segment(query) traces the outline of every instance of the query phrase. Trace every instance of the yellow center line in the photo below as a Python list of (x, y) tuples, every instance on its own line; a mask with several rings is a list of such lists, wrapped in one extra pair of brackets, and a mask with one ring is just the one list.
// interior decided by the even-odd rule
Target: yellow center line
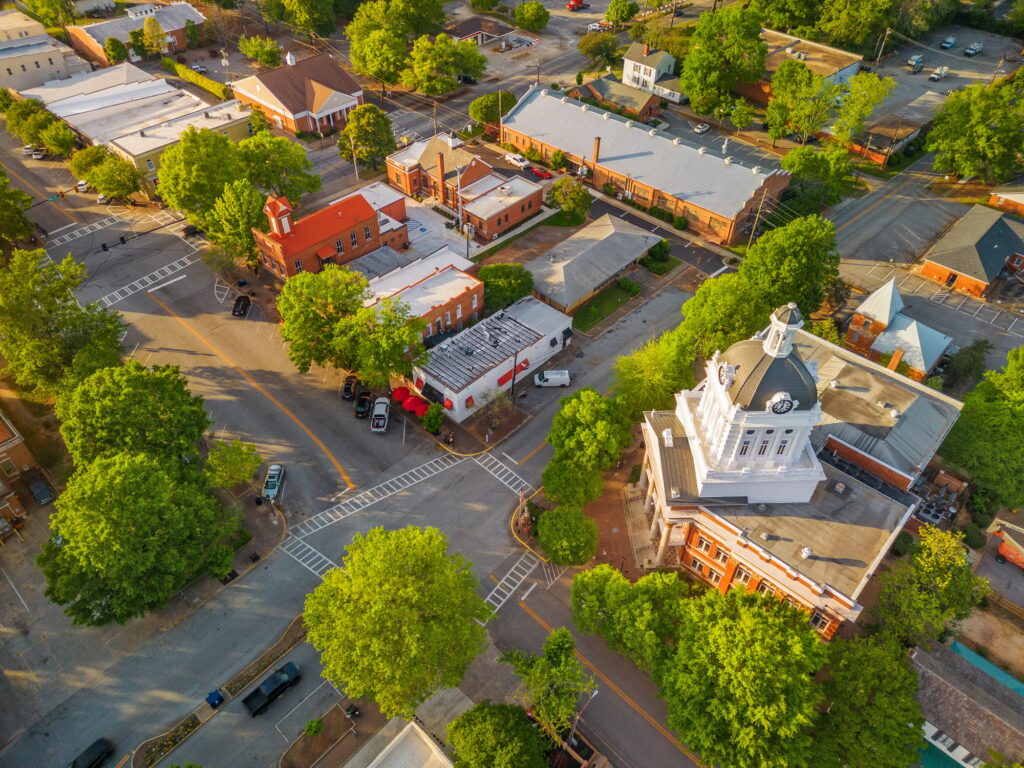
[[(46, 193), (41, 191), (35, 186), (18, 174), (11, 167), (4, 165), (6, 171), (17, 179), (37, 195), (45, 199), (50, 196)], [(64, 209), (62, 206), (55, 204), (55, 208), (61, 213), (75, 223), (79, 223), (78, 219)]]
[[(577, 649), (575, 653), (578, 659), (597, 676), (600, 680), (669, 741), (674, 746), (699, 766), (703, 765), (695, 754), (689, 750), (670, 732), (612, 681), (581, 653)], [(520, 600), (519, 606), (547, 632), (552, 632), (552, 627), (528, 606)]]
[(355, 486), (342, 466), (327, 447), (293, 412), (237, 365), (211, 342), (197, 331), (158, 297), (152, 293), (146, 294), (166, 312), (177, 321), (192, 335), (209, 349), (287, 416), (311, 439), (327, 458), (351, 491)]
[(524, 457), (518, 461), (518, 465), (522, 465), (531, 459), (546, 445), (546, 441), (543, 441), (533, 449)]

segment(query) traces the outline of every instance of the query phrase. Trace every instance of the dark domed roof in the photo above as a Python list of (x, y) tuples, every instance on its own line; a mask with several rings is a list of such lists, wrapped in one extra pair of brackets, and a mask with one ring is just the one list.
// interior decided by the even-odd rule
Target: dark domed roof
[(749, 339), (734, 344), (719, 356), (720, 363), (727, 363), (736, 369), (735, 377), (727, 392), (733, 403), (752, 411), (763, 411), (772, 397), (780, 392), (787, 392), (798, 404), (796, 410), (810, 410), (817, 401), (816, 382), (800, 358), (793, 352), (784, 357), (774, 357), (766, 353), (762, 341), (757, 339)]
[(795, 303), (791, 302), (790, 303), (775, 310), (772, 314), (776, 318), (788, 326), (792, 325), (797, 326), (803, 324), (803, 318), (799, 309)]

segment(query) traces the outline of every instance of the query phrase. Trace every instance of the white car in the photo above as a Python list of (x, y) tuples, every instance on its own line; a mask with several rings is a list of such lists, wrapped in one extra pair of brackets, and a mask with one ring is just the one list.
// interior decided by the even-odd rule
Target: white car
[(587, 33), (600, 32), (604, 30), (604, 27), (600, 22), (596, 22), (588, 24), (587, 29)]
[(269, 501), (273, 501), (279, 497), (284, 478), (284, 469), (283, 465), (277, 464), (272, 464), (268, 469), (261, 492), (261, 496)]
[(370, 427), (371, 432), (380, 433), (386, 432), (389, 420), (390, 402), (389, 398), (385, 397), (378, 397), (374, 402), (371, 414)]
[(710, 131), (710, 126), (705, 123), (700, 123), (693, 127), (694, 132), (701, 135)]
[(201, 64), (195, 64), (190, 66), (190, 69), (195, 72), (203, 75), (207, 74), (208, 70), (206, 66)]
[(46, 154), (45, 150), (41, 148), (36, 148), (32, 153), (31, 157), (36, 160), (40, 160), (44, 158)]
[(527, 160), (522, 155), (514, 153), (509, 153), (504, 156), (505, 161), (521, 169), (527, 168), (529, 164)]
[(97, 204), (101, 205), (105, 205), (109, 203), (109, 198), (103, 194), (99, 194), (97, 198)]
[(87, 181), (83, 180), (78, 180), (76, 186), (77, 191), (83, 193), (88, 191), (89, 185)]

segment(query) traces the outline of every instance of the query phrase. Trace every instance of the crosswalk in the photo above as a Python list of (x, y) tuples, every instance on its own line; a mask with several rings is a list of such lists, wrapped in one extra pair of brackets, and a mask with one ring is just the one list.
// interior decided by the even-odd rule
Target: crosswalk
[(67, 233), (56, 236), (48, 239), (46, 247), (47, 249), (62, 245), (125, 220), (117, 215), (112, 215), (99, 221), (91, 223)]
[(337, 504), (292, 528), (291, 535), (300, 538), (307, 536), (408, 488), (420, 482), (430, 478), (464, 461), (463, 457), (447, 453), (440, 457), (427, 462)]
[(193, 252), (133, 282), (128, 284), (101, 298), (98, 302), (105, 307), (109, 307), (141, 291), (146, 289), (189, 266), (199, 260), (198, 252)]
[(502, 607), (542, 561), (529, 550), (525, 550), (505, 575), (485, 598), (485, 602), (492, 607), (495, 612), (499, 611)]
[(301, 539), (289, 534), (280, 545), (279, 548), (316, 575), (322, 578), (330, 569), (338, 567), (338, 565)]
[(522, 491), (528, 495), (534, 492), (535, 488), (507, 466), (500, 460), (489, 453), (475, 457), (474, 461), (516, 494)]

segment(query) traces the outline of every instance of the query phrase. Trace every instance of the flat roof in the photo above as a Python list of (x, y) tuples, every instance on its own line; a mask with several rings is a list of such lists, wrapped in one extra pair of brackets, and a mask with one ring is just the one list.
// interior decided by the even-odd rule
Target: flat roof
[(513, 176), (506, 180), (498, 186), (481, 195), (469, 203), (462, 206), (464, 211), (485, 220), (491, 216), (515, 204), (541, 189), (540, 185), (518, 176)]
[(404, 252), (400, 252), (388, 246), (383, 246), (346, 264), (349, 269), (363, 274), (369, 281), (404, 267), (421, 258), (422, 255), (411, 249)]
[(452, 763), (422, 729), (415, 722), (410, 722), (402, 730), (366, 768), (452, 768)]
[(96, 143), (105, 143), (140, 130), (152, 130), (164, 123), (203, 109), (207, 105), (191, 93), (173, 88), (167, 91), (136, 100), (109, 105), (63, 118), (73, 127), (90, 138)]
[(410, 261), (398, 268), (370, 280), (369, 288), (380, 298), (392, 295), (450, 266), (460, 270), (467, 270), (473, 267), (472, 262), (455, 252), (447, 245), (427, 256), (416, 255), (415, 260)]
[[(186, 21), (191, 20), (195, 25), (200, 25), (205, 21), (205, 17), (187, 2), (173, 2), (165, 5), (147, 4), (134, 6), (137, 15), (128, 15), (86, 25), (73, 25), (77, 28), (81, 29), (102, 47), (108, 37), (114, 37), (127, 43), (131, 31), (142, 29), (146, 18), (154, 16), (166, 32), (183, 29), (186, 25)], [(152, 13), (138, 13), (152, 9)]]
[(120, 147), (129, 154), (137, 156), (177, 142), (182, 134), (190, 128), (215, 130), (220, 130), (229, 125), (248, 119), (250, 113), (243, 111), (240, 102), (233, 100), (212, 106), (204, 105), (194, 111), (154, 124), (130, 132), (113, 139), (111, 143)]
[(487, 174), (476, 181), (462, 188), (460, 192), (464, 202), (473, 200), (485, 194), (506, 181), (505, 177), (493, 172)]
[(406, 303), (412, 316), (421, 317), (437, 307), (445, 304), (481, 283), (478, 280), (458, 268), (448, 266), (414, 284), (390, 294), (392, 298)]
[(745, 158), (751, 150), (740, 142), (724, 140), (726, 156), (716, 147), (709, 150), (688, 145), (683, 139), (572, 99), (563, 94), (532, 85), (527, 93), (503, 119), (503, 126), (578, 157), (589, 159), (593, 157), (595, 137), (601, 138), (599, 164), (613, 172), (729, 219), (736, 217), (761, 189), (770, 175), (787, 172), (769, 166), (766, 159), (747, 165)]
[(371, 206), (376, 211), (403, 199), (404, 195), (386, 183), (377, 181), (363, 187), (336, 200), (332, 200), (329, 204), (360, 194)]
[[(796, 37), (772, 30), (762, 29), (760, 37), (766, 43), (767, 49), (765, 60), (766, 73), (774, 73), (784, 60), (801, 60), (813, 73), (828, 77), (850, 66), (863, 61), (863, 56), (853, 53)], [(796, 53), (806, 54), (806, 58), (797, 58)], [(787, 52), (788, 47), (792, 49), (793, 53)]]
[(70, 49), (46, 35), (38, 35), (33, 37), (17, 38), (0, 42), (0, 59), (16, 57), (49, 51), (62, 54)]
[(134, 83), (154, 81), (158, 79), (132, 64), (125, 63), (115, 66), (94, 71), (81, 73), (66, 79), (51, 81), (42, 85), (20, 91), (23, 96), (40, 100), (52, 111), (58, 102), (77, 96), (96, 94), (115, 87)]

